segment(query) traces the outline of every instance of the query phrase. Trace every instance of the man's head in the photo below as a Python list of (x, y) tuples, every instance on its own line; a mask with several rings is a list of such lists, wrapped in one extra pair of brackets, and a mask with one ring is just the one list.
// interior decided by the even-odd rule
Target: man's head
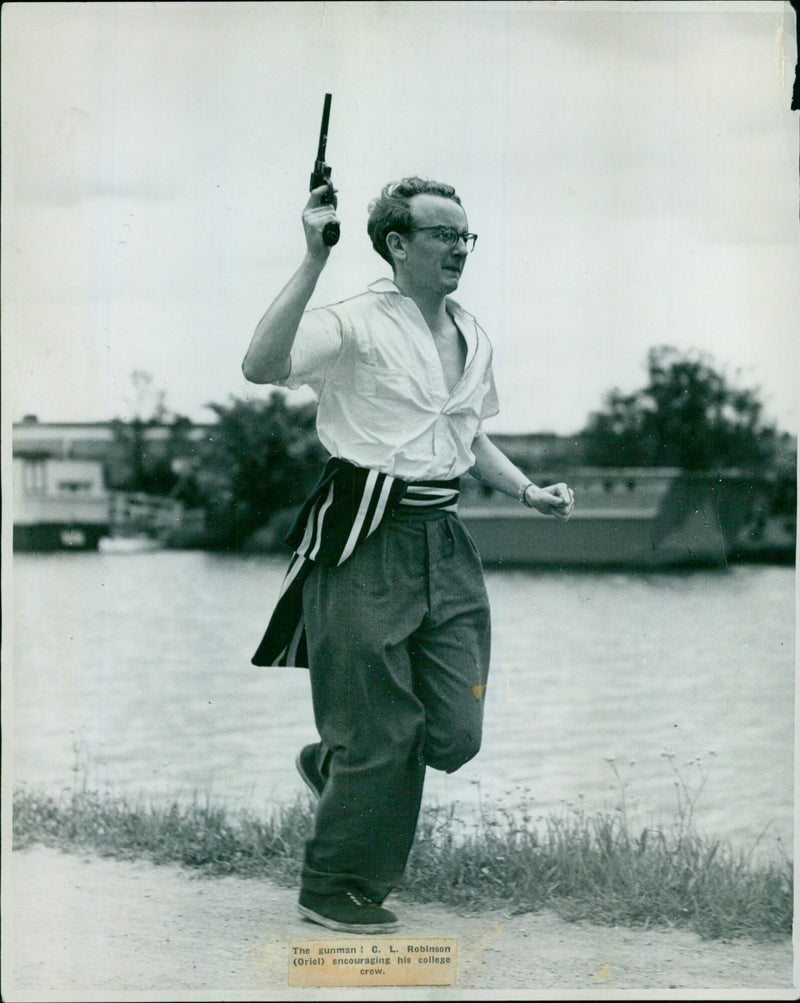
[(394, 268), (394, 261), (385, 241), (390, 232), (409, 233), (414, 222), (411, 200), (418, 195), (434, 195), (451, 200), (460, 206), (461, 202), (453, 187), (446, 184), (413, 176), (385, 185), (379, 196), (371, 201), (368, 208), (369, 215), (367, 229), (375, 250)]
[(415, 289), (446, 294), (457, 287), (467, 253), (472, 245), (472, 235), (466, 234), (467, 218), (454, 188), (449, 185), (416, 177), (410, 177), (384, 187), (381, 195), (370, 203), (367, 229), (375, 250), (392, 266), (396, 282), (401, 280)]

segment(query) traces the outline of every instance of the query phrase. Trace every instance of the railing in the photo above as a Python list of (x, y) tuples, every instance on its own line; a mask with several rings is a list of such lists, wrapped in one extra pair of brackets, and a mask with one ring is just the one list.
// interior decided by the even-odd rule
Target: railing
[(183, 504), (178, 500), (139, 493), (113, 492), (109, 499), (109, 520), (113, 532), (138, 532), (165, 533), (178, 528), (181, 524), (183, 513)]

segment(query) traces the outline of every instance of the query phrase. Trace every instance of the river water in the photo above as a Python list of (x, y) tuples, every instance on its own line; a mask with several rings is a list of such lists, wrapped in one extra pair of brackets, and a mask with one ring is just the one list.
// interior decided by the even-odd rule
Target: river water
[[(701, 831), (749, 846), (763, 833), (762, 843), (791, 850), (793, 803), (794, 645), (795, 616), (794, 567), (737, 565), (723, 570), (641, 573), (488, 570), (487, 582), (493, 610), (493, 661), (487, 698), (484, 746), (477, 758), (450, 777), (429, 770), (425, 798), (471, 818), (478, 806), (522, 809), (533, 819), (575, 806), (593, 810), (615, 808), (623, 785), (628, 807), (648, 824), (672, 820), (681, 789), (696, 798), (695, 818)], [(133, 554), (75, 553), (14, 555), (12, 620), (5, 650), (13, 652), (13, 672), (6, 677), (5, 705), (13, 710), (12, 743), (4, 743), (13, 782), (57, 792), (84, 783), (149, 801), (198, 798), (259, 811), (304, 791), (292, 765), (298, 747), (315, 738), (307, 671), (254, 667), (248, 662), (276, 599), (286, 562), (282, 557), (220, 555), (188, 550)]]

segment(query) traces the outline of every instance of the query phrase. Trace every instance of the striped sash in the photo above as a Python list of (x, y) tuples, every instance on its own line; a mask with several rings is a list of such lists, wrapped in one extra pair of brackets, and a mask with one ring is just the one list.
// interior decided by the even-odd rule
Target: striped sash
[(330, 458), (320, 479), (302, 506), (286, 539), (293, 552), (272, 617), (251, 663), (257, 665), (294, 665), (308, 667), (308, 658), (302, 608), (302, 587), (315, 561), (330, 567), (339, 565), (348, 559), (358, 545), (375, 531), (386, 515), (396, 506), (412, 509), (439, 509), (456, 512), (459, 480), (443, 481), (406, 482), (374, 470), (357, 467), (340, 458)]
[(453, 512), (457, 511), (457, 503), (459, 495), (459, 482), (456, 478), (454, 481), (442, 482), (417, 482), (409, 484), (405, 493), (398, 503), (400, 508), (435, 509)]

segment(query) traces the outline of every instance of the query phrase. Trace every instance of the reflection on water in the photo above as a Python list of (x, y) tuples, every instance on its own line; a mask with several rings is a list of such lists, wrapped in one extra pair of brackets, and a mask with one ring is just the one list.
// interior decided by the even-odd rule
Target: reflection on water
[[(638, 574), (490, 570), (486, 575), (493, 609), (493, 665), (487, 697), (484, 747), (478, 757), (451, 777), (429, 771), (426, 792), (428, 801), (532, 803), (534, 817), (570, 801), (590, 809), (615, 806), (619, 793), (610, 759), (646, 821), (673, 817), (678, 769), (694, 791), (710, 771), (695, 812), (702, 830), (750, 841), (766, 827), (791, 847), (794, 644), (794, 568), (735, 566), (726, 571)], [(141, 554), (19, 554), (14, 559), (13, 773), (15, 782), (42, 785), (54, 790), (74, 784), (76, 771), (131, 797), (204, 797), (257, 809), (303, 790), (292, 765), (298, 746), (315, 737), (307, 674), (303, 669), (256, 669), (248, 662), (276, 599), (285, 559), (167, 551)]]

